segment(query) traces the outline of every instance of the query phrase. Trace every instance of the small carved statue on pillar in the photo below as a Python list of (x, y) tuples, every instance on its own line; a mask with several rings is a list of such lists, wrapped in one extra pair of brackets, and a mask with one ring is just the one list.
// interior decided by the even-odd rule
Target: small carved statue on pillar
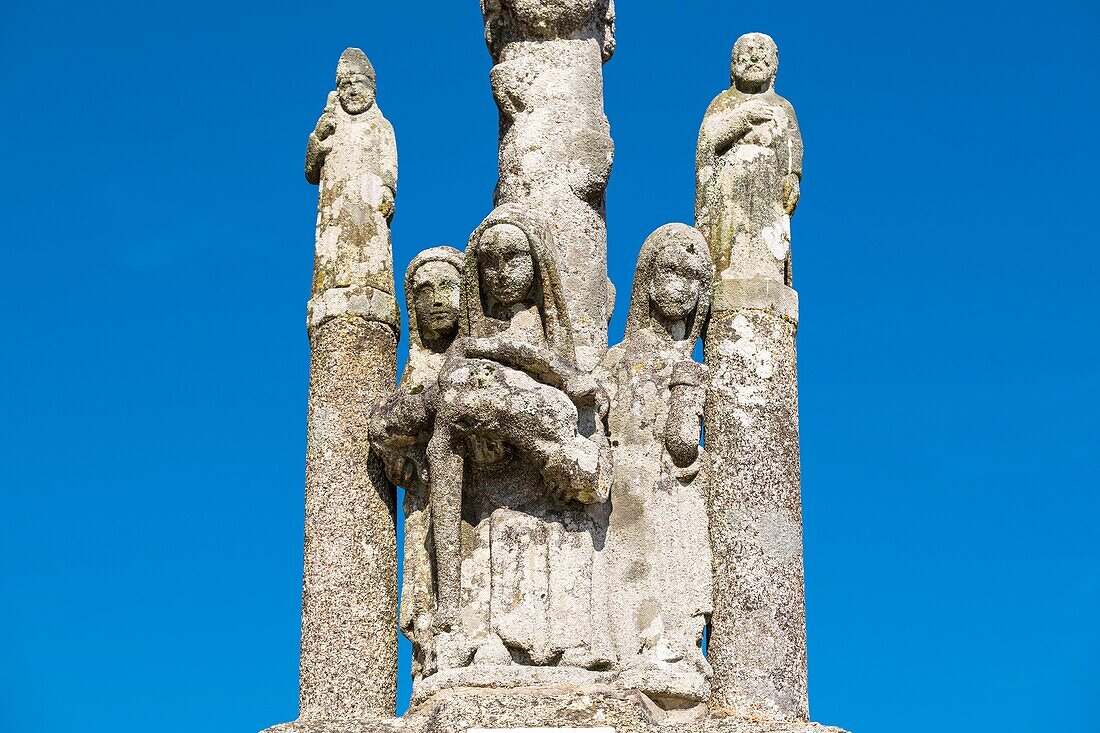
[(792, 281), (790, 250), (790, 219), (798, 203), (802, 166), (803, 143), (792, 105), (773, 90), (779, 58), (776, 43), (763, 33), (751, 33), (741, 36), (734, 45), (731, 64), (732, 87), (718, 95), (707, 108), (697, 143), (696, 224), (710, 245), (721, 279), (766, 278), (790, 286)]

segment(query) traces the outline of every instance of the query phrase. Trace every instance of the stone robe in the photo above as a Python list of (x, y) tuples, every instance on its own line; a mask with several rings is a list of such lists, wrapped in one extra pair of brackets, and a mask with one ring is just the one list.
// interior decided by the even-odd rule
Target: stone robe
[[(733, 87), (719, 94), (706, 111), (697, 147), (696, 224), (710, 246), (720, 279), (762, 278), (789, 285), (791, 281), (790, 264), (790, 217), (784, 207), (786, 178), (789, 174), (801, 179), (803, 146), (793, 108), (788, 101), (770, 90), (759, 94), (748, 94)], [(774, 112), (776, 120), (752, 124), (732, 140), (719, 141), (721, 127), (749, 105), (764, 105)]]

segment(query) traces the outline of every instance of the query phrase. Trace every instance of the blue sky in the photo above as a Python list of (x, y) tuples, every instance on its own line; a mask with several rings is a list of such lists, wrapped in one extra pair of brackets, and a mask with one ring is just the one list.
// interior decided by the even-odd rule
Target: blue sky
[[(7, 0), (0, 7), (0, 130), (7, 173), (0, 181), (1, 296), (8, 319), (0, 348), (0, 482), (6, 523), (0, 538), (0, 690), (8, 728), (19, 732), (249, 730), (295, 718), (308, 350), (304, 322), (310, 280), (316, 191), (301, 175), (306, 137), (323, 106), (341, 49), (361, 45), (378, 68), (380, 105), (396, 129), (402, 171), (393, 236), (399, 273), (421, 247), (462, 243), (489, 209), (496, 172), (496, 116), (475, 0), (331, 4), (322, 12), (305, 3), (83, 3)], [(1094, 225), (1099, 12), (1088, 2), (766, 3), (621, 1), (617, 53), (605, 68), (607, 109), (618, 150), (607, 199), (611, 276), (624, 294), (644, 235), (667, 221), (692, 221), (694, 140), (705, 105), (727, 84), (729, 46), (743, 31), (769, 31), (782, 49), (778, 88), (798, 110), (807, 149), (802, 202), (794, 222), (795, 277), (802, 304), (799, 351), (811, 706), (813, 718), (861, 732), (1095, 730), (1100, 648), (1100, 501), (1097, 497), (1098, 236)], [(619, 302), (611, 335), (622, 333), (626, 304)]]

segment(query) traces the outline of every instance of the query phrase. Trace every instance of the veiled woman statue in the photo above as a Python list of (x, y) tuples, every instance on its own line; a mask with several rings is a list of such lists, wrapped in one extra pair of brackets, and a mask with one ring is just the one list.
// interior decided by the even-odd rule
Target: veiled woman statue
[(611, 493), (612, 510), (605, 549), (612, 624), (624, 684), (659, 700), (705, 700), (709, 693), (709, 668), (701, 649), (703, 629), (711, 609), (711, 560), (705, 499), (708, 462), (699, 445), (705, 385), (703, 365), (693, 360), (692, 353), (709, 314), (714, 269), (707, 244), (698, 230), (683, 224), (668, 224), (654, 231), (644, 242), (636, 268), (624, 341), (610, 349), (601, 366), (602, 379), (612, 400), (607, 420), (615, 454), (615, 475)]
[(382, 457), (390, 481), (405, 488), (404, 515), (404, 556), (399, 620), (400, 628), (413, 645), (413, 674), (415, 681), (434, 671), (432, 632), (435, 608), (434, 577), (432, 566), (434, 551), (431, 545), (426, 448), (434, 426), (437, 397), (437, 379), (446, 351), (454, 341), (458, 328), (463, 254), (452, 247), (440, 246), (421, 251), (406, 269), (404, 287), (409, 326), (409, 356), (397, 391), (376, 406), (370, 422), (370, 439), (375, 452)]
[(610, 455), (602, 428), (588, 437), (580, 432), (581, 414), (601, 413), (605, 397), (590, 373), (578, 371), (552, 235), (517, 204), (500, 205), (473, 233), (466, 250), (459, 335), (439, 375), (437, 415), (429, 448), (431, 524), (434, 541), (437, 594), (436, 647), (440, 669), (486, 664), (592, 667), (607, 663), (594, 625), (605, 631), (606, 619), (590, 607), (593, 546), (602, 542), (598, 505), (605, 501), (610, 487)]

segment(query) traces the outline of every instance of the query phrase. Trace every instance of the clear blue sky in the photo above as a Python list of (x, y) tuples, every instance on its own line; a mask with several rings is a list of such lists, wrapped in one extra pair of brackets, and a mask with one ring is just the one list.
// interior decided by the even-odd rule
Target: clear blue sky
[[(296, 716), (307, 367), (305, 304), (310, 284), (316, 192), (301, 175), (304, 149), (345, 45), (362, 46), (378, 68), (380, 105), (397, 130), (401, 174), (394, 234), (397, 271), (423, 246), (463, 242), (489, 209), (495, 176), (497, 122), (477, 0), (333, 3), (322, 13), (306, 3), (88, 3), (6, 0), (0, 6), (0, 130), (7, 173), (0, 181), (3, 313), (0, 450), (4, 529), (0, 534), (0, 691), (7, 729), (22, 733), (250, 731)], [(797, 108), (807, 148), (802, 203), (794, 223), (795, 274), (803, 305), (799, 344), (811, 702), (812, 717), (862, 733), (1097, 730), (1100, 698), (1100, 501), (1097, 497), (1098, 238), (1096, 228), (1098, 12), (1090, 2), (761, 3), (621, 1), (617, 53), (605, 68), (607, 108), (617, 148), (608, 206), (611, 275), (624, 294), (643, 238), (660, 223), (692, 220), (694, 139), (703, 110), (727, 83), (729, 46), (742, 31), (765, 30), (781, 45), (779, 89)], [(620, 301), (611, 334), (621, 335), (626, 305)]]

